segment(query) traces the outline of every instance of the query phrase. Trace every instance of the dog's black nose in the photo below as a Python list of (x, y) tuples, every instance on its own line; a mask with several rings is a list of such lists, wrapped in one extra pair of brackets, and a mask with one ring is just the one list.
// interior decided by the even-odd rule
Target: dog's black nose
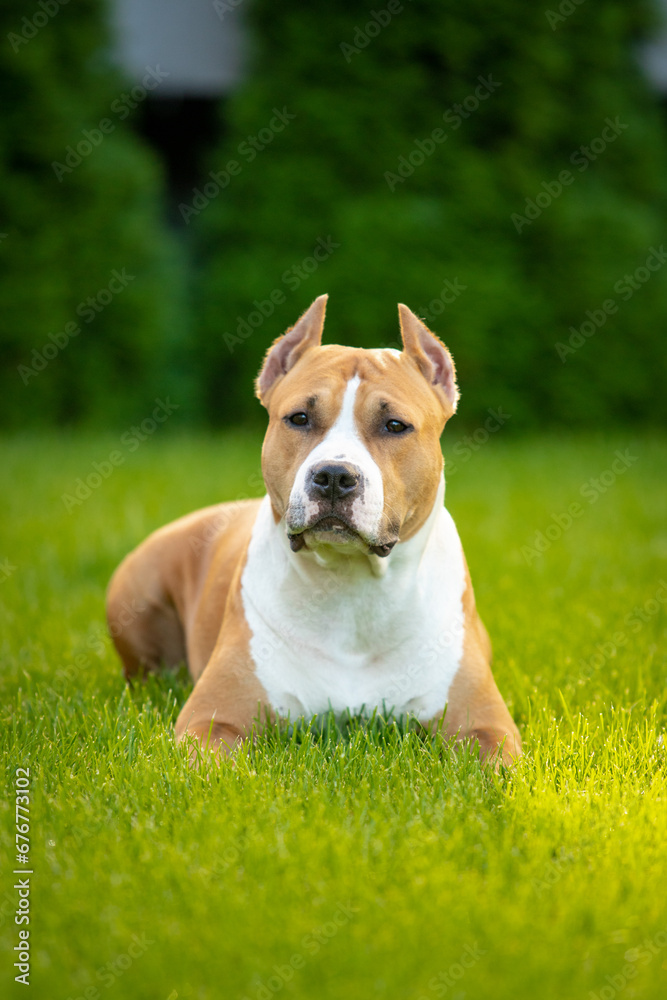
[(316, 496), (328, 499), (333, 502), (351, 495), (356, 491), (359, 483), (359, 473), (353, 466), (342, 464), (336, 464), (322, 463), (312, 468), (310, 476), (313, 492)]

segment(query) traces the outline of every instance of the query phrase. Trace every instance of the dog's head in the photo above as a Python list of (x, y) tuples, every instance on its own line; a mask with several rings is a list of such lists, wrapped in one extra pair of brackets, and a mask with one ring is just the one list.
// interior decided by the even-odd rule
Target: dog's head
[(405, 305), (398, 305), (404, 351), (389, 349), (366, 350), (339, 346), (320, 346), (327, 298), (320, 295), (294, 326), (270, 347), (256, 382), (256, 394), (270, 414), (262, 455), (263, 476), (277, 518), (283, 519), (293, 551), (331, 546), (342, 552), (360, 551), (386, 557), (397, 541), (406, 541), (422, 526), (434, 504), (443, 467), (439, 439), (446, 422), (455, 411), (458, 399), (453, 361), (447, 349)]

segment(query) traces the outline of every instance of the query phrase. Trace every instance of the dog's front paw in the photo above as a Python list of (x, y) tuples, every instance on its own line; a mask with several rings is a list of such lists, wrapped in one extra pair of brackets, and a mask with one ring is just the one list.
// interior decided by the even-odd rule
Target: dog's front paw
[(229, 759), (230, 764), (234, 766), (233, 755), (243, 741), (243, 736), (238, 730), (231, 726), (212, 721), (199, 725), (190, 725), (184, 732), (177, 736), (177, 743), (186, 743), (190, 767), (199, 768), (205, 760), (213, 759), (219, 762), (224, 759)]
[(478, 748), (480, 758), (483, 764), (492, 766), (497, 772), (501, 766), (510, 767), (522, 754), (522, 744), (518, 731), (509, 733), (505, 731), (491, 728), (479, 727), (459, 737), (460, 742), (467, 741)]

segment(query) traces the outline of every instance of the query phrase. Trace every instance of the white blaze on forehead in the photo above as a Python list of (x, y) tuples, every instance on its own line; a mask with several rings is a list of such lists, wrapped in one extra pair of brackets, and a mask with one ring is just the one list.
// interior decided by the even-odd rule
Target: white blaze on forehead
[(321, 442), (317, 445), (298, 469), (290, 495), (289, 506), (292, 510), (303, 509), (306, 523), (318, 515), (319, 501), (310, 499), (307, 491), (312, 467), (322, 462), (342, 462), (355, 466), (360, 474), (358, 494), (350, 506), (350, 516), (356, 530), (370, 538), (376, 537), (383, 513), (384, 497), (382, 474), (361, 437), (354, 414), (357, 391), (361, 381), (359, 376), (354, 376), (347, 383), (338, 417)]
[(368, 352), (379, 362), (384, 365), (390, 357), (400, 358), (402, 353), (400, 350), (393, 348), (380, 348), (372, 350)]

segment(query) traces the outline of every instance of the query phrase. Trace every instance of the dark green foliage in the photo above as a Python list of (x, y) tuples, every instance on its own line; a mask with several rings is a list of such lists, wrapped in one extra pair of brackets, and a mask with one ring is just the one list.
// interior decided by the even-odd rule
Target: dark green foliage
[[(86, 421), (119, 425), (150, 415), (155, 396), (169, 394), (185, 403), (187, 383), (177, 372), (179, 341), (185, 339), (178, 260), (174, 245), (161, 221), (161, 177), (155, 161), (132, 134), (117, 100), (131, 87), (107, 65), (104, 4), (97, 0), (78, 0), (61, 8), (56, 2), (28, 5), (18, 0), (4, 0), (0, 17), (0, 89), (4, 98), (0, 124), (0, 232), (6, 234), (0, 243), (0, 341), (4, 358), (0, 375), (0, 423), (12, 426)], [(77, 145), (86, 139), (84, 129), (94, 138), (89, 151), (77, 165)], [(99, 130), (101, 119), (109, 120), (108, 135)], [(114, 270), (133, 279), (112, 279)], [(89, 296), (97, 300), (94, 307), (85, 304)], [(66, 167), (54, 171), (54, 160)], [(109, 298), (109, 282), (117, 291)], [(74, 147), (67, 161), (67, 147)]]
[[(214, 174), (236, 161), (238, 170), (218, 194), (219, 183), (202, 177), (199, 195), (181, 209), (189, 221), (186, 244), (197, 256), (194, 341), (184, 315), (184, 258), (160, 220), (161, 175), (153, 160), (112, 106), (127, 87), (107, 65), (101, 0), (65, 4), (24, 42), (39, 7), (8, 0), (0, 12), (0, 234), (0, 423), (11, 426), (78, 422), (131, 423), (148, 415), (155, 395), (169, 395), (181, 404), (179, 419), (196, 416), (193, 389), (210, 423), (261, 418), (250, 386), (267, 346), (323, 290), (332, 293), (326, 339), (365, 346), (398, 344), (395, 302), (406, 301), (447, 341), (457, 361), (462, 389), (461, 422), (476, 425), (490, 406), (502, 406), (515, 427), (551, 423), (655, 422), (664, 419), (666, 268), (642, 271), (634, 291), (624, 282), (664, 240), (667, 161), (659, 112), (633, 61), (636, 41), (651, 23), (649, 5), (609, 0), (577, 6), (564, 18), (519, 0), (460, 3), (413, 0), (395, 14), (346, 0), (323, 10), (299, 0), (280, 7), (255, 0), (249, 17), (256, 42), (255, 69), (227, 107), (226, 137), (210, 160)], [(113, 130), (59, 181), (53, 167), (106, 117)], [(114, 269), (135, 277), (88, 322), (85, 300), (107, 288)], [(606, 119), (619, 122), (619, 134), (589, 161), (576, 152), (603, 134)], [(531, 221), (523, 221), (527, 199), (549, 201), (563, 169), (574, 179)], [(487, 95), (466, 119), (444, 114), (474, 94), (483, 78)], [(417, 140), (435, 150), (404, 179), (397, 168), (420, 159)], [(263, 149), (253, 149), (246, 137), (258, 135)], [(585, 323), (594, 336), (571, 335)], [(65, 325), (74, 323), (81, 332), (68, 338)]]
[[(256, 66), (230, 105), (228, 134), (210, 163), (214, 172), (236, 159), (241, 172), (190, 221), (200, 237), (202, 276), (198, 299), (198, 349), (209, 420), (217, 422), (254, 413), (250, 385), (266, 348), (320, 292), (331, 293), (326, 339), (365, 347), (397, 343), (396, 301), (406, 301), (449, 344), (459, 368), (463, 421), (476, 424), (489, 406), (502, 405), (513, 417), (512, 426), (551, 423), (601, 424), (613, 421), (657, 421), (666, 415), (664, 330), (667, 317), (667, 266), (658, 270), (630, 296), (616, 284), (639, 267), (665, 237), (667, 163), (662, 125), (654, 101), (634, 62), (636, 41), (650, 25), (649, 5), (618, 0), (582, 4), (560, 22), (527, 0), (412, 0), (371, 38), (369, 6), (349, 0), (322, 9), (304, 0), (292, 0), (277, 12), (270, 0), (254, 0), (251, 21), (256, 37)], [(525, 215), (527, 198), (533, 200), (566, 169), (573, 179), (532, 222), (513, 224), (512, 215)], [(447, 138), (403, 181), (384, 178), (440, 127)], [(269, 127), (276, 107), (297, 116), (252, 159), (243, 139)], [(297, 286), (291, 269), (312, 253), (319, 236), (341, 245)], [(442, 120), (446, 111), (475, 93), (480, 78), (493, 81), (489, 94), (467, 118)], [(587, 310), (605, 322), (590, 339), (579, 335), (579, 349), (560, 357), (555, 344), (568, 345), (571, 329), (589, 320)], [(255, 315), (240, 337), (236, 327), (277, 289), (285, 296), (270, 317)], [(576, 151), (602, 135), (607, 118), (620, 124), (593, 160)], [(466, 287), (437, 316), (431, 305), (448, 281)], [(609, 317), (600, 307), (610, 299), (617, 308)]]

